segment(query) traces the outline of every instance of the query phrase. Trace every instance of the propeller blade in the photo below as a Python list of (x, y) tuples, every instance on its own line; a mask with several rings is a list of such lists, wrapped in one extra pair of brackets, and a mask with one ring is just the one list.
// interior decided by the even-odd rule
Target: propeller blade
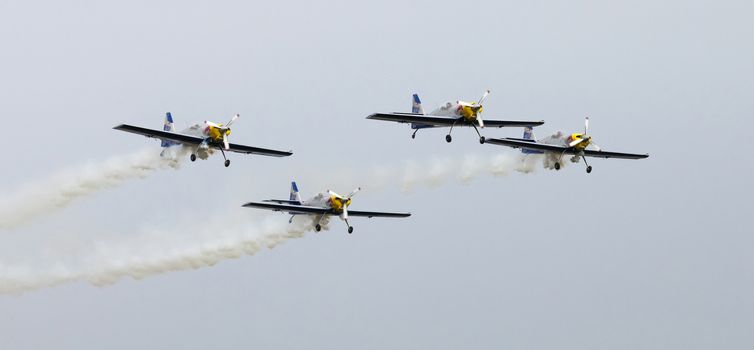
[(230, 127), (230, 125), (240, 117), (240, 114), (235, 114), (230, 121), (228, 121), (225, 125), (225, 127)]
[(223, 142), (224, 148), (225, 150), (229, 150), (229, 142), (226, 133), (223, 133)]
[(588, 134), (589, 124), (589, 119), (587, 116), (585, 119), (585, 131), (584, 133), (585, 135)]
[(573, 147), (581, 143), (586, 140), (584, 138), (580, 138), (580, 139), (575, 140), (569, 143), (569, 146), (572, 147)]
[(329, 195), (337, 197), (339, 198), (343, 198), (344, 197), (339, 194), (334, 192), (335, 191), (327, 190), (328, 194), (331, 194)]
[(477, 104), (481, 105), (490, 93), (490, 90), (486, 90), (486, 91), (483, 95), (479, 100)]
[(349, 199), (353, 197), (356, 193), (357, 193), (362, 189), (359, 187), (357, 188), (350, 193), (349, 194), (347, 198)]
[(209, 121), (205, 121), (206, 125), (211, 126), (217, 128), (221, 128), (221, 126), (213, 122)]
[(596, 151), (601, 151), (602, 149), (601, 147), (593, 142), (591, 142), (590, 145), (593, 146)]
[(481, 113), (478, 113), (476, 117), (478, 123), (480, 127), (480, 128), (484, 128), (484, 122)]
[(341, 217), (343, 220), (347, 220), (348, 218), (348, 211), (347, 206), (344, 205), (342, 209)]

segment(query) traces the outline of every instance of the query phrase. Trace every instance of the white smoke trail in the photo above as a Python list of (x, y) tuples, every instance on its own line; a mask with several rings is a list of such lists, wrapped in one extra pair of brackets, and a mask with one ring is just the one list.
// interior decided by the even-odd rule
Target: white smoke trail
[[(140, 238), (132, 239), (128, 242), (111, 242), (98, 244), (93, 255), (85, 258), (84, 264), (65, 265), (60, 263), (53, 266), (40, 269), (28, 266), (7, 266), (0, 264), (0, 294), (17, 295), (38, 289), (56, 286), (67, 283), (86, 282), (99, 287), (110, 285), (124, 278), (140, 279), (169, 272), (189, 270), (210, 267), (224, 260), (237, 258), (247, 255), (253, 255), (266, 246), (270, 249), (291, 239), (300, 238), (312, 228), (311, 219), (304, 217), (296, 217), (291, 225), (279, 217), (270, 217), (260, 223), (252, 220), (238, 220), (232, 227), (228, 227), (227, 218), (223, 218), (222, 225), (214, 227), (210, 225), (204, 228), (205, 237), (213, 237), (209, 241), (186, 244), (189, 233), (185, 231), (171, 235), (167, 232), (144, 233)], [(328, 223), (323, 219), (323, 230), (328, 230)], [(196, 231), (189, 234), (195, 237)]]
[(0, 201), (0, 228), (13, 228), (43, 215), (68, 206), (75, 200), (95, 193), (103, 189), (115, 187), (130, 179), (143, 178), (158, 169), (171, 168), (178, 168), (180, 164), (177, 157), (162, 157), (152, 149), (140, 151), (129, 155), (111, 157), (103, 162), (87, 164), (55, 173), (47, 179), (26, 185), (13, 193), (3, 197)]
[(405, 161), (403, 167), (392, 167), (379, 166), (357, 178), (351, 179), (340, 179), (350, 185), (359, 184), (372, 190), (380, 190), (390, 185), (397, 185), (402, 192), (409, 193), (419, 186), (426, 186), (432, 188), (440, 187), (454, 180), (464, 184), (468, 184), (482, 175), (491, 175), (497, 177), (506, 176), (513, 172), (517, 172), (526, 174), (534, 172), (543, 159), (542, 155), (510, 155), (503, 154), (486, 157), (475, 155), (468, 155), (460, 159), (448, 157), (444, 158), (435, 157), (426, 162), (411, 160)]
[[(173, 228), (169, 230), (147, 230), (139, 236), (128, 235), (120, 241), (109, 239), (99, 241), (90, 255), (73, 264), (59, 263), (55, 265), (41, 268), (0, 264), (0, 294), (19, 294), (29, 291), (67, 283), (86, 282), (96, 286), (106, 286), (125, 278), (139, 279), (164, 273), (210, 267), (221, 261), (254, 254), (264, 247), (272, 248), (290, 239), (303, 237), (312, 227), (311, 217), (297, 216), (291, 225), (277, 214), (261, 221), (250, 220), (247, 212), (229, 216), (229, 211), (218, 215), (203, 228)], [(370, 190), (378, 190), (395, 185), (403, 191), (410, 191), (420, 185), (436, 187), (454, 179), (466, 184), (483, 174), (504, 176), (514, 171), (526, 173), (532, 172), (541, 157), (500, 155), (487, 157), (473, 155), (461, 159), (445, 158), (434, 158), (427, 162), (407, 161), (403, 167), (376, 167), (366, 175), (356, 171), (350, 175), (368, 186)], [(330, 180), (343, 185), (344, 179), (332, 178)], [(322, 228), (327, 229), (326, 220)]]

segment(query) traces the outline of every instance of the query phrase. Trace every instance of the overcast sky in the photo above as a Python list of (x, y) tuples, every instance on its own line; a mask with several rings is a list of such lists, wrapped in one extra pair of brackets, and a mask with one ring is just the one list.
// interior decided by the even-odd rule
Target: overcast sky
[[(97, 269), (93, 252), (102, 250), (153, 258), (235, 239), (241, 225), (288, 221), (288, 216), (240, 208), (245, 201), (287, 197), (289, 182), (296, 178), (304, 198), (329, 188), (347, 194), (356, 184), (363, 186), (351, 209), (412, 211), (411, 219), (353, 219), (354, 235), (337, 220), (327, 230), (205, 268), (169, 273), (97, 287), (82, 281), (0, 298), (0, 349), (267, 348), (326, 348), (700, 349), (751, 349), (754, 345), (754, 244), (751, 194), (754, 117), (754, 6), (751, 1), (582, 1), (572, 2), (522, 1), (236, 2), (48, 2), (0, 1), (0, 116), (3, 128), (2, 192), (6, 193), (56, 177), (64, 170), (149, 148), (159, 154), (159, 142), (110, 129), (121, 122), (161, 129), (165, 111), (172, 111), (178, 129), (206, 119), (222, 122), (240, 112), (231, 136), (232, 142), (295, 151), (288, 159), (231, 154), (232, 166), (224, 169), (221, 156), (161, 171), (79, 199), (67, 207), (12, 229), (0, 229), (0, 281), (16, 266), (35, 276), (60, 268)], [(493, 90), (485, 105), (485, 118), (545, 119), (536, 132), (541, 137), (557, 130), (580, 132), (585, 115), (591, 118), (591, 133), (603, 149), (651, 154), (647, 160), (591, 160), (595, 170), (587, 176), (581, 164), (570, 164), (558, 172), (541, 169), (529, 174), (482, 175), (467, 183), (454, 179), (402, 192), (399, 178), (382, 187), (360, 180), (375, 167), (401, 168), (414, 163), (425, 174), (433, 164), (474, 157), (515, 156), (517, 151), (479, 142), (471, 129), (456, 129), (450, 145), (441, 130), (421, 130), (414, 141), (407, 126), (363, 119), (372, 112), (410, 111), (410, 94), (419, 93), (428, 111), (450, 99), (477, 100), (485, 89)], [(486, 137), (520, 137), (521, 129), (484, 129)]]

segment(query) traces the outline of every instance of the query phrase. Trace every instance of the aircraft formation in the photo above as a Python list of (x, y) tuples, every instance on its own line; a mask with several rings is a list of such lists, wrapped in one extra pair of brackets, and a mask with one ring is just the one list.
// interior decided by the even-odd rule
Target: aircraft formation
[[(584, 133), (576, 132), (566, 135), (559, 131), (538, 141), (534, 137), (533, 128), (544, 124), (544, 120), (534, 121), (488, 119), (482, 117), (483, 103), (490, 93), (488, 89), (478, 101), (470, 102), (460, 100), (445, 103), (428, 114), (424, 113), (420, 98), (417, 94), (412, 95), (412, 112), (376, 113), (369, 115), (367, 119), (409, 124), (414, 131), (410, 137), (415, 140), (418, 130), (429, 128), (449, 128), (446, 139), (449, 144), (452, 140), (451, 131), (456, 127), (472, 127), (479, 137), (479, 143), (519, 148), (524, 155), (544, 155), (545, 167), (561, 170), (564, 156), (568, 155), (573, 164), (583, 160), (588, 174), (592, 172), (592, 166), (587, 163), (586, 157), (604, 158), (637, 159), (648, 158), (648, 154), (625, 153), (605, 151), (595, 143), (589, 132), (589, 118), (585, 118)], [(204, 160), (217, 151), (222, 154), (225, 168), (231, 164), (225, 152), (252, 154), (276, 157), (289, 157), (293, 152), (229, 143), (230, 127), (241, 115), (235, 114), (225, 125), (208, 121), (194, 124), (180, 132), (175, 131), (172, 115), (167, 112), (162, 130), (152, 129), (125, 124), (117, 125), (114, 129), (161, 140), (162, 154), (172, 147), (180, 147), (189, 152), (192, 163), (198, 158)], [(260, 209), (286, 213), (290, 215), (289, 224), (297, 216), (308, 216), (314, 230), (319, 232), (330, 217), (337, 216), (345, 223), (349, 234), (355, 229), (348, 223), (351, 217), (374, 217), (405, 218), (412, 214), (405, 212), (361, 211), (349, 209), (353, 196), (362, 189), (356, 189), (344, 196), (330, 190), (322, 192), (307, 200), (302, 200), (295, 180), (291, 185), (289, 200), (270, 199), (259, 202), (247, 202), (242, 207)], [(480, 128), (524, 127), (523, 138), (487, 138), (482, 135)]]

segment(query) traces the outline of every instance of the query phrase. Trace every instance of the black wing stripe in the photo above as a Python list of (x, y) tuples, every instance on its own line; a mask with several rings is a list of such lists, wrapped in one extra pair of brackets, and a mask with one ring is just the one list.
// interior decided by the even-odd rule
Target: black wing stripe
[(408, 217), (412, 215), (409, 213), (399, 213), (383, 212), (361, 211), (355, 211), (349, 210), (348, 212), (349, 216), (374, 217), (388, 217), (397, 218)]
[(295, 205), (281, 204), (266, 202), (250, 202), (243, 205), (243, 207), (255, 208), (275, 211), (294, 212), (298, 213), (319, 214), (332, 214), (332, 210), (328, 208), (315, 207), (299, 205)]

